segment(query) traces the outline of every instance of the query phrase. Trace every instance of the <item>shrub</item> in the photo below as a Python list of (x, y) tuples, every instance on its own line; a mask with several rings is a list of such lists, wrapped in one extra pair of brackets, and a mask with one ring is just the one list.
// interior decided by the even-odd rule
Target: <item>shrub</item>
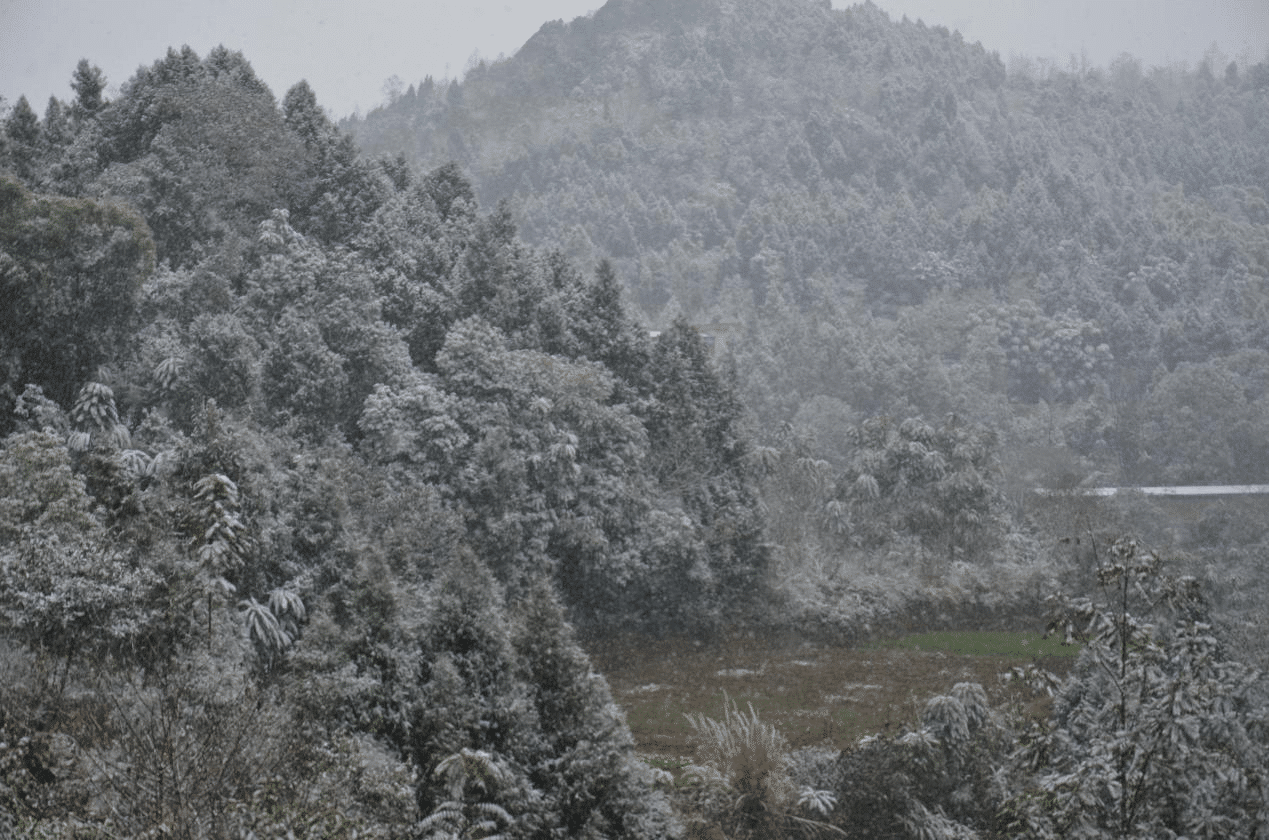
[(787, 741), (773, 725), (762, 722), (750, 703), (748, 716), (740, 713), (736, 704), (724, 696), (724, 718), (719, 722), (700, 713), (685, 713), (697, 741), (699, 754), (704, 763), (688, 769), (704, 782), (724, 786), (737, 796), (712, 816), (729, 837), (782, 838), (793, 836), (817, 836), (825, 833), (843, 836), (840, 830), (820, 821), (793, 813), (798, 806), (820, 813), (832, 808), (833, 798), (828, 791), (808, 790), (798, 796), (788, 772), (789, 753)]
[(1106, 601), (1079, 599), (1064, 605), (1054, 625), (1067, 636), (1086, 642), (1076, 666), (1056, 697), (1052, 722), (1026, 734), (1016, 757), (1015, 775), (1028, 781), (1009, 803), (1010, 830), (1035, 837), (1199, 837), (1260, 836), (1269, 828), (1269, 793), (1263, 773), (1269, 761), (1265, 735), (1264, 675), (1231, 658), (1212, 623), (1197, 580), (1165, 576), (1161, 559), (1129, 539), (1115, 542), (1097, 573)]
[(840, 778), (835, 822), (852, 838), (972, 838), (993, 825), (996, 807), (1005, 798), (994, 771), (1005, 759), (1005, 741), (1002, 729), (995, 724), (984, 689), (976, 683), (958, 683), (949, 695), (935, 696), (926, 702), (921, 727), (898, 736), (867, 737), (854, 749), (843, 753), (839, 765)]

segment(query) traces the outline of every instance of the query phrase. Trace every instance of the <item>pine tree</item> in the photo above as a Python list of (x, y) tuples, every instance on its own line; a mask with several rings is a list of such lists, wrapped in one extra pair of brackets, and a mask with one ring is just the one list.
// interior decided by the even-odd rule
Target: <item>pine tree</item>
[(602, 260), (596, 268), (594, 278), (577, 300), (569, 321), (581, 344), (581, 352), (588, 357), (602, 362), (617, 376), (619, 393), (614, 397), (629, 402), (648, 396), (651, 389), (648, 379), (650, 344), (646, 334), (627, 314), (622, 304), (621, 282), (609, 260)]
[(500, 588), (487, 568), (471, 552), (459, 552), (441, 578), (417, 637), (421, 659), (417, 685), (410, 703), (408, 744), (402, 745), (419, 773), (417, 799), (421, 812), (430, 814), (450, 798), (444, 786), (439, 784), (436, 774), (448, 757), (467, 749), (485, 752), (516, 769), (494, 790), (488, 790), (493, 802), (518, 822), (535, 822), (540, 795), (527, 778), (520, 761), (537, 741), (537, 722), (527, 698), (527, 687), (519, 680)]
[(4, 129), (8, 144), (9, 164), (17, 177), (28, 184), (33, 183), (39, 171), (42, 133), (38, 118), (24, 95), (19, 97), (5, 122)]
[(302, 80), (287, 90), (282, 102), (282, 111), (286, 126), (302, 141), (309, 152), (314, 153), (335, 134), (335, 129), (317, 103), (316, 95), (306, 80)]
[(570, 838), (601, 837), (628, 840), (649, 840), (673, 837), (680, 831), (662, 794), (652, 790), (648, 769), (635, 758), (632, 737), (603, 677), (595, 672), (564, 618), (563, 611), (548, 583), (541, 580), (514, 611), (513, 644), (541, 733), (540, 747), (529, 760), (531, 777), (548, 801), (554, 828)]
[(55, 97), (51, 96), (46, 107), (42, 130), (43, 138), (47, 151), (51, 158), (61, 152), (63, 148), (71, 142), (72, 136), (71, 126), (62, 102)]
[(447, 220), (456, 215), (470, 215), (474, 213), (476, 206), (475, 194), (470, 183), (464, 175), (458, 164), (451, 161), (428, 174), (423, 183), (425, 191), (432, 199), (441, 215), (442, 219)]
[[(79, 385), (94, 374), (96, 367), (113, 357), (127, 339), (141, 282), (153, 268), (154, 246), (145, 223), (130, 211), (114, 205), (87, 199), (66, 199), (32, 194), (15, 181), (0, 176), (0, 298), (6, 302), (0, 310), (0, 346), (5, 356), (5, 380), (0, 386), (16, 391), (25, 384), (39, 384), (53, 401), (69, 406)], [(0, 418), (0, 432), (12, 425), (11, 411)]]
[(76, 121), (80, 123), (96, 116), (106, 103), (103, 97), (107, 82), (106, 78), (100, 68), (90, 64), (86, 58), (80, 60), (72, 76), (71, 87), (75, 94), (75, 100), (72, 106), (72, 113)]
[(689, 575), (709, 582), (715, 603), (703, 605), (702, 617), (720, 610), (734, 609), (756, 596), (769, 561), (769, 552), (762, 535), (763, 519), (759, 509), (755, 476), (751, 471), (747, 438), (741, 427), (743, 409), (732, 382), (727, 382), (714, 368), (700, 333), (680, 318), (656, 339), (647, 372), (655, 393), (647, 408), (645, 422), (651, 444), (650, 465), (661, 487), (679, 498), (700, 531), (708, 569), (695, 568)]

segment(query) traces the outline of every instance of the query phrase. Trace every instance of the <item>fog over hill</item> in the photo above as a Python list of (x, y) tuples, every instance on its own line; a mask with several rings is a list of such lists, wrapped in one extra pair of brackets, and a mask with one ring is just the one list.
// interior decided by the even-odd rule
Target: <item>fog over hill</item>
[[(875, 414), (941, 416), (950, 410), (994, 423), (1019, 445), (1067, 447), (1084, 460), (1075, 471), (1109, 473), (1121, 482), (1260, 481), (1269, 471), (1266, 447), (1236, 431), (1266, 423), (1259, 365), (1268, 346), (1269, 244), (1264, 186), (1269, 180), (1269, 64), (1147, 69), (1125, 55), (1106, 68), (1015, 65), (941, 27), (893, 20), (870, 4), (834, 10), (822, 3), (613, 0), (589, 17), (546, 25), (511, 59), (474, 68), (461, 84), (411, 86), (395, 102), (345, 124), (369, 153), (399, 155), (426, 167), (455, 159), (469, 172), (484, 204), (508, 200), (523, 236), (586, 263), (611, 258), (634, 304), (655, 327), (680, 314), (699, 325), (724, 324), (748, 402), (768, 428), (793, 418), (828, 439), (832, 426)], [(1210, 430), (1201, 450), (1182, 417), (1194, 412)]]
[[(365, 0), (355, 6), (333, 2), (261, 5), (250, 0), (225, 0), (203, 5), (152, 0), (105, 4), (88, 0), (2, 0), (0, 10), (0, 113), (23, 95), (38, 105), (67, 93), (68, 69), (81, 57), (91, 58), (115, 87), (168, 48), (187, 44), (201, 53), (221, 44), (248, 54), (260, 78), (279, 93), (304, 78), (329, 112), (339, 118), (377, 106), (401, 79), (401, 89), (426, 77), (460, 79), (473, 57), (513, 55), (546, 20), (571, 20), (603, 6), (599, 0), (535, 0), (531, 2), (432, 0), (421, 4), (395, 0)], [(1245, 0), (1066, 0), (1059, 4), (1019, 3), (1005, 0), (887, 0), (879, 4), (895, 20), (906, 17), (961, 30), (968, 41), (981, 41), (1008, 61), (1016, 54), (1065, 66), (1071, 55), (1103, 65), (1126, 50), (1149, 66), (1199, 61), (1213, 45), (1241, 63), (1256, 63), (1269, 47), (1269, 7)], [(853, 4), (835, 0), (838, 8)]]

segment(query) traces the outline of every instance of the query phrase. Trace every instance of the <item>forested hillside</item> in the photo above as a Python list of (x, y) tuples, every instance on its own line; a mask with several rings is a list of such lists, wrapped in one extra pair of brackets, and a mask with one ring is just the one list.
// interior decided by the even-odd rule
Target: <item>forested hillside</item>
[[(468, 170), (485, 204), (508, 198), (527, 241), (558, 247), (585, 262), (610, 258), (636, 307), (656, 326), (681, 316), (724, 339), (748, 403), (769, 435), (785, 420), (816, 434), (824, 457), (837, 464), (850, 458), (837, 430), (876, 415), (942, 417), (949, 412), (996, 427), (1022, 481), (1049, 484), (1068, 475), (1102, 484), (1261, 482), (1269, 476), (1269, 409), (1264, 372), (1269, 366), (1269, 63), (1242, 66), (1212, 51), (1193, 65), (1148, 69), (1126, 54), (1107, 67), (1004, 64), (998, 55), (941, 27), (892, 20), (870, 3), (836, 11), (813, 1), (612, 0), (587, 18), (547, 24), (512, 58), (471, 68), (461, 82), (423, 81), (387, 105), (345, 123), (363, 148), (431, 166), (454, 159)], [(1038, 458), (1037, 447), (1061, 450), (1064, 458)]]
[(368, 160), (329, 122), (302, 81), (278, 102), (240, 54), (220, 48), (201, 58), (185, 47), (142, 69), (107, 103), (101, 74), (85, 60), (73, 74), (73, 102), (51, 101), (42, 120), (21, 99), (5, 119), (0, 199), (0, 297), (4, 298), (0, 433), (0, 618), (5, 634), (0, 805), (27, 830), (68, 831), (81, 820), (132, 835), (164, 827), (180, 836), (270, 831), (301, 818), (309, 833), (400, 832), (420, 822), (455, 833), (485, 821), (520, 835), (668, 837), (675, 827), (599, 677), (593, 673), (572, 632), (708, 633), (759, 608), (768, 555), (738, 400), (712, 366), (700, 335), (682, 324), (653, 339), (624, 312), (614, 271), (523, 245), (507, 206), (483, 212), (457, 166), (416, 173), (403, 163)]
[[(1262, 836), (1269, 828), (1265, 681), (1247, 662), (1263, 659), (1264, 526), (1222, 511), (1198, 521), (1185, 539), (1207, 570), (1200, 581), (1132, 540), (1094, 535), (1094, 559), (1056, 544), (1009, 494), (1016, 480), (1260, 480), (1269, 458), (1267, 66), (1143, 72), (1127, 59), (1111, 70), (1010, 74), (993, 55), (944, 31), (810, 2), (612, 0), (588, 19), (547, 25), (513, 60), (475, 67), (460, 84), (425, 84), (341, 131), (302, 80), (277, 98), (238, 51), (172, 49), (107, 95), (107, 79), (85, 58), (40, 115), (24, 97), (0, 117), (0, 837), (624, 838)], [(1067, 680), (1028, 668), (1015, 706), (991, 708), (983, 687), (962, 681), (848, 750), (794, 749), (755, 711), (689, 716), (700, 758), (676, 777), (642, 753), (588, 652), (604, 642), (772, 637), (843, 644), (904, 627), (978, 623), (1039, 628), (1046, 596), (1051, 626), (1084, 648)], [(1118, 510), (1120, 531), (1151, 522), (1143, 505)]]

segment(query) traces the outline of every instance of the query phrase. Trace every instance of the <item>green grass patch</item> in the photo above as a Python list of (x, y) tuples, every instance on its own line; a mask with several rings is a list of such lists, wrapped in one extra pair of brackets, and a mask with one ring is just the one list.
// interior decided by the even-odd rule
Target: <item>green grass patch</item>
[(750, 702), (763, 720), (776, 726), (794, 748), (817, 745), (847, 748), (864, 736), (884, 731), (897, 732), (917, 719), (930, 695), (948, 693), (958, 682), (976, 682), (984, 687), (993, 703), (1026, 704), (1034, 699), (1023, 687), (1000, 680), (1001, 672), (1036, 661), (1062, 678), (1069, 670), (1076, 650), (1029, 633), (925, 633), (866, 647), (771, 644), (760, 638), (731, 640), (715, 645), (702, 645), (689, 640), (637, 640), (603, 649), (595, 657), (626, 716), (639, 753), (667, 763), (658, 766), (675, 774), (674, 764), (694, 756), (693, 733), (683, 714), (701, 713), (717, 720), (723, 715), (724, 696), (735, 700), (739, 709), (747, 715)]
[(1073, 657), (1079, 653), (1079, 645), (1062, 645), (1060, 639), (1054, 637), (1044, 638), (1038, 633), (1003, 632), (995, 631), (941, 631), (909, 635), (899, 639), (882, 641), (869, 646), (874, 649), (894, 649), (976, 656), (998, 656), (1027, 658), (1041, 656), (1050, 657)]

